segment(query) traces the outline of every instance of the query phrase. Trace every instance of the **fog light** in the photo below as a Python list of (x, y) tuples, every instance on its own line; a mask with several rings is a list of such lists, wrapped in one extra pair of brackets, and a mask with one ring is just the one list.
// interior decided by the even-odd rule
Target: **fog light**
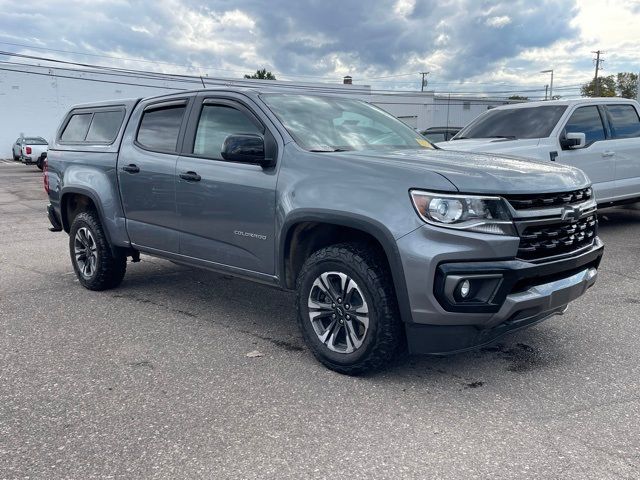
[(459, 289), (459, 293), (462, 299), (464, 299), (468, 297), (470, 293), (471, 289), (471, 285), (469, 280), (465, 280), (460, 283)]

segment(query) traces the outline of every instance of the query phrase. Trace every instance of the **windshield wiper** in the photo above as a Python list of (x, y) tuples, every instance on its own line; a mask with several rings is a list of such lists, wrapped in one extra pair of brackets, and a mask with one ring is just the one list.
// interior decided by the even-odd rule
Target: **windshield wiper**
[(497, 135), (493, 136), (489, 136), (485, 138), (493, 138), (510, 139), (514, 140), (518, 137), (511, 135)]
[(332, 148), (326, 147), (328, 148), (321, 148), (308, 150), (311, 152), (321, 153), (325, 153), (330, 152), (330, 153), (335, 152), (342, 152), (351, 151), (351, 149), (341, 148)]

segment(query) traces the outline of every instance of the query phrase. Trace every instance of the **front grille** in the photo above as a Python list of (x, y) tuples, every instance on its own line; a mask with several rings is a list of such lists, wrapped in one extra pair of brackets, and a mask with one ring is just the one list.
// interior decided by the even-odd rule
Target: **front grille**
[(586, 188), (568, 192), (528, 195), (506, 195), (504, 196), (513, 207), (514, 209), (519, 210), (545, 208), (562, 206), (586, 201), (592, 198), (592, 188)]
[(574, 222), (560, 222), (526, 227), (522, 233), (518, 250), (518, 258), (525, 260), (533, 260), (570, 253), (592, 244), (597, 234), (597, 220), (595, 211)]

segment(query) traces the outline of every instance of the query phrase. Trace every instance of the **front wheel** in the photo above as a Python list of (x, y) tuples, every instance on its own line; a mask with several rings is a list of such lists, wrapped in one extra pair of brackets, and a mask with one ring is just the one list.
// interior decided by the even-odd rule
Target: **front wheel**
[(115, 255), (108, 242), (96, 212), (92, 211), (85, 211), (77, 215), (74, 219), (70, 229), (69, 246), (73, 267), (79, 281), (85, 288), (98, 291), (113, 288), (119, 285), (123, 279), (126, 271), (126, 256)]
[(391, 276), (381, 255), (367, 247), (350, 244), (341, 244), (319, 250), (309, 257), (303, 266), (297, 280), (297, 305), (298, 321), (305, 341), (319, 361), (332, 370), (345, 374), (356, 375), (381, 368), (394, 357), (402, 343), (402, 328)]

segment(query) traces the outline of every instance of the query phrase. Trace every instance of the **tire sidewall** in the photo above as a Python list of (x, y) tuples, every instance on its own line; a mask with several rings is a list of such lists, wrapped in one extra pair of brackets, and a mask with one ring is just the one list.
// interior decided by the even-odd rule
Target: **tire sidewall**
[[(316, 263), (308, 269), (300, 280), (298, 288), (297, 303), (299, 325), (306, 341), (316, 355), (320, 356), (326, 361), (337, 366), (348, 366), (359, 363), (367, 358), (375, 346), (379, 326), (378, 321), (379, 313), (370, 291), (371, 285), (358, 270), (342, 261), (331, 259), (326, 259)], [(309, 317), (308, 300), (313, 283), (321, 274), (330, 271), (341, 272), (351, 277), (358, 285), (367, 302), (369, 313), (369, 326), (363, 344), (355, 351), (349, 354), (334, 352), (319, 340)]]
[[(77, 277), (80, 283), (84, 286), (89, 288), (96, 279), (101, 268), (103, 259), (102, 245), (100, 245), (99, 238), (99, 232), (96, 232), (96, 228), (92, 223), (86, 219), (87, 215), (84, 213), (80, 213), (74, 221), (71, 227), (69, 239), (69, 245), (72, 264)], [(96, 254), (97, 256), (96, 267), (91, 277), (85, 277), (82, 273), (77, 264), (75, 256), (74, 244), (77, 231), (82, 227), (87, 228), (93, 237), (96, 247)]]

